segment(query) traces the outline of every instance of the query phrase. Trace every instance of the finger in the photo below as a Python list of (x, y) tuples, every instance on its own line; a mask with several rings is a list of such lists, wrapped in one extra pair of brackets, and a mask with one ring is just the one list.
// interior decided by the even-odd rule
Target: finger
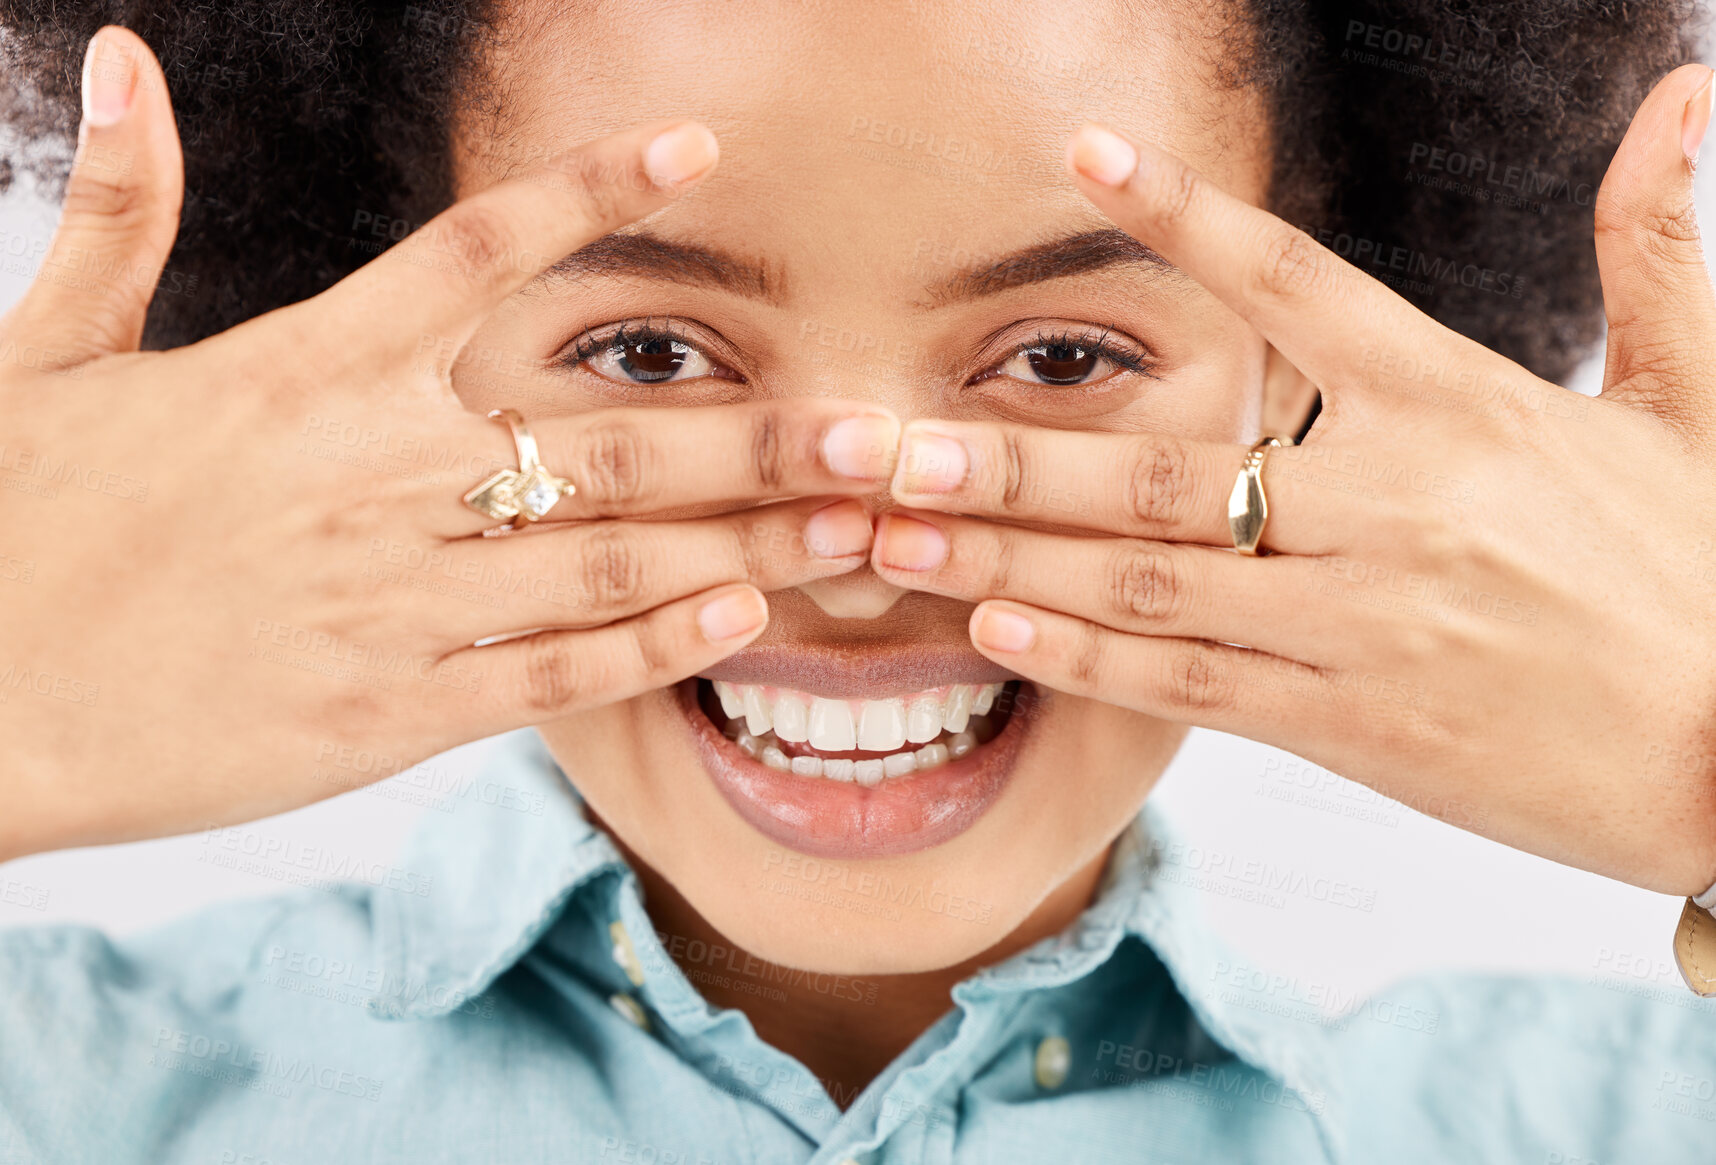
[[(900, 434), (899, 421), (885, 409), (864, 402), (800, 398), (685, 408), (613, 408), (529, 423), (544, 468), (573, 484), (574, 493), (560, 496), (543, 516), (551, 520), (630, 516), (717, 502), (742, 502), (823, 494), (874, 492), (891, 474)], [(511, 470), (520, 462), (507, 426), (475, 417), (461, 421), (463, 448), (485, 450), (472, 463)], [(495, 527), (496, 520), (467, 506), (459, 492), (435, 485), (436, 528), (451, 536), (470, 536)]]
[(1595, 244), (1609, 331), (1603, 396), (1649, 406), (1660, 414), (1684, 421), (1711, 416), (1712, 402), (1699, 390), (1709, 379), (1688, 374), (1709, 367), (1712, 341), (1716, 339), (1716, 304), (1699, 237), (1693, 190), (1693, 159), (1710, 117), (1713, 72), (1706, 66), (1689, 64), (1673, 71), (1654, 88), (1638, 110), (1605, 175), (1594, 208)]
[[(1046, 429), (995, 422), (915, 421), (905, 427), (890, 491), (906, 507), (1040, 522), (1123, 535), (1232, 548), (1228, 500), (1250, 448), (1246, 446), (1194, 441), (1155, 433), (1112, 434)], [(1278, 446), (1267, 453), (1261, 475), (1270, 512), (1260, 545), (1269, 550), (1306, 554), (1332, 553), (1341, 537), (1374, 524), (1351, 496), (1316, 487), (1292, 469), (1308, 450)]]
[(1055, 534), (969, 518), (894, 511), (880, 517), (870, 560), (877, 574), (896, 585), (975, 602), (993, 598), (1008, 599), (1072, 615), (1127, 633), (1202, 639), (1241, 644), (1319, 666), (1346, 661), (1377, 629), (1373, 610), (1335, 611), (1321, 593), (1317, 559), (1288, 555), (1248, 558), (1203, 547), (1137, 539)]
[(1190, 276), (1248, 322), (1328, 395), (1350, 391), (1361, 379), (1341, 374), (1358, 366), (1364, 352), (1397, 347), (1422, 352), (1455, 340), (1475, 351), (1477, 346), (1438, 324), (1380, 282), (1362, 273), (1299, 229), (1225, 191), (1173, 155), (1096, 126), (1084, 126), (1070, 141), (1067, 159), (1079, 189), (1121, 228)]
[(712, 517), (679, 521), (603, 521), (551, 524), (517, 537), (475, 540), (447, 546), (411, 549), (380, 539), (373, 540), (367, 574), (381, 582), (410, 587), (433, 596), (434, 627), (450, 649), (493, 636), (549, 627), (593, 628), (726, 583), (747, 582), (766, 592), (851, 571), (865, 562), (872, 539), (872, 516), (859, 501), (821, 498), (780, 503)]
[(463, 691), (437, 691), (433, 699), (436, 715), (455, 726), (458, 739), (470, 739), (551, 721), (588, 708), (614, 703), (675, 683), (701, 671), (752, 641), (765, 627), (769, 610), (762, 594), (749, 584), (736, 584), (681, 599), (632, 618), (591, 630), (548, 631), (452, 653), (443, 662), (470, 678)]
[(159, 63), (142, 39), (127, 29), (111, 25), (98, 31), (86, 49), (82, 83), (83, 119), (58, 227), (29, 291), (0, 325), (0, 330), (49, 354), (47, 367), (67, 367), (99, 355), (137, 350), (141, 341), (147, 309), (176, 236), (183, 191), (182, 157), (170, 99)]
[(1327, 672), (1262, 652), (1199, 640), (1128, 635), (1076, 617), (1008, 601), (986, 601), (975, 609), (970, 619), (970, 638), (979, 652), (1030, 679), (1057, 691), (1094, 699), (1172, 721), (1228, 732), (1286, 748), (1350, 733), (1350, 706), (1355, 703), (1344, 684)]
[(714, 136), (697, 122), (658, 123), (613, 134), (570, 151), (528, 175), (499, 182), (455, 204), (329, 290), (298, 307), (307, 311), (317, 331), (355, 348), (373, 350), (378, 345), (395, 357), (419, 352), (425, 335), (447, 339), (446, 350), (457, 351), (491, 309), (560, 259), (604, 235), (664, 207), (696, 185), (714, 168), (718, 151)]

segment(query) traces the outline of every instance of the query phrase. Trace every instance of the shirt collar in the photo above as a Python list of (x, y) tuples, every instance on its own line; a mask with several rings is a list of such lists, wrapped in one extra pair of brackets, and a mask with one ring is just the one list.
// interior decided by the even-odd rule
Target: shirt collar
[[(427, 1018), (448, 1014), (481, 993), (538, 942), (577, 892), (605, 871), (632, 873), (610, 838), (584, 818), (581, 800), (534, 730), (523, 730), (466, 747), (480, 752), (474, 778), (456, 784), (443, 804), (451, 811), (429, 811), (400, 862), (417, 876), (377, 887), (372, 900), (379, 957), (397, 990), (370, 1001), (371, 1012), (382, 1018)], [(1340, 1107), (1326, 1030), (1271, 1006), (1267, 984), (1230, 973), (1242, 965), (1208, 926), (1200, 897), (1206, 890), (1169, 856), (1186, 851), (1175, 830), (1153, 805), (1148, 805), (1118, 838), (1093, 902), (1068, 929), (968, 978), (954, 989), (960, 1001), (1072, 983), (1105, 963), (1124, 939), (1134, 935), (1152, 948), (1209, 1036), (1298, 1095), (1334, 1160), (1345, 1157), (1332, 1112)], [(643, 918), (634, 876), (626, 876), (620, 894), (624, 912)]]

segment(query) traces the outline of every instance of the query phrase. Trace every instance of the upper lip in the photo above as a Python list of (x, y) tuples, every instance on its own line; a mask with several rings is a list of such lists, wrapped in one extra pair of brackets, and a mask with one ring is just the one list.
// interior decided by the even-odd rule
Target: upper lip
[(735, 683), (772, 685), (836, 699), (883, 699), (951, 684), (1004, 682), (1020, 678), (1018, 674), (978, 654), (971, 646), (943, 645), (829, 645), (798, 643), (754, 643), (699, 674), (705, 678)]

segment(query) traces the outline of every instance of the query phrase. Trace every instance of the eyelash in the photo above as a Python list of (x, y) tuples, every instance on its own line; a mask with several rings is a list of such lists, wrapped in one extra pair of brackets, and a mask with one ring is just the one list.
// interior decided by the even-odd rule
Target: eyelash
[[(1011, 346), (988, 368), (967, 382), (975, 384), (1000, 376), (1002, 367), (1014, 357), (1036, 349), (1052, 347), (1074, 347), (1111, 362), (1118, 368), (1153, 379), (1160, 379), (1156, 371), (1159, 361), (1149, 354), (1110, 341), (1111, 330), (1041, 330), (1031, 339)], [(626, 323), (607, 331), (586, 331), (575, 340), (570, 353), (558, 359), (567, 368), (578, 368), (598, 354), (620, 348), (663, 341), (685, 345), (701, 353), (717, 368), (726, 368), (707, 353), (707, 346), (675, 327), (670, 317), (658, 324), (647, 319), (638, 324)]]
[[(989, 368), (972, 379), (971, 383), (979, 383), (1001, 374), (1000, 369), (1015, 356), (1037, 349), (1052, 347), (1073, 347), (1110, 361), (1119, 368), (1153, 379), (1160, 379), (1156, 369), (1159, 362), (1152, 355), (1108, 341), (1113, 329), (1104, 328), (1099, 331), (1089, 329), (1081, 330), (1039, 331), (1033, 339), (1013, 345)], [(1063, 387), (1054, 391), (1067, 391)]]
[(569, 367), (579, 367), (597, 354), (619, 348), (662, 341), (681, 344), (694, 349), (706, 356), (713, 363), (718, 363), (706, 352), (707, 344), (696, 340), (674, 326), (669, 317), (659, 325), (647, 319), (638, 324), (625, 323), (610, 331), (585, 331), (574, 342), (570, 353), (559, 358), (560, 362)]

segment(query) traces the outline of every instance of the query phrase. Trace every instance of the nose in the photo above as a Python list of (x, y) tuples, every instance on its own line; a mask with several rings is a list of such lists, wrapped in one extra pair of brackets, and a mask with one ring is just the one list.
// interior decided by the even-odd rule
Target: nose
[[(925, 361), (925, 349), (919, 341), (863, 325), (844, 325), (808, 318), (799, 324), (803, 380), (797, 388), (805, 394), (867, 401), (890, 409), (903, 423), (919, 416), (934, 415), (943, 395)], [(807, 583), (797, 588), (830, 617), (845, 619), (876, 619), (887, 613), (908, 590), (880, 578), (867, 563), (846, 574)], [(874, 516), (896, 508), (891, 494), (883, 488), (861, 498)]]

